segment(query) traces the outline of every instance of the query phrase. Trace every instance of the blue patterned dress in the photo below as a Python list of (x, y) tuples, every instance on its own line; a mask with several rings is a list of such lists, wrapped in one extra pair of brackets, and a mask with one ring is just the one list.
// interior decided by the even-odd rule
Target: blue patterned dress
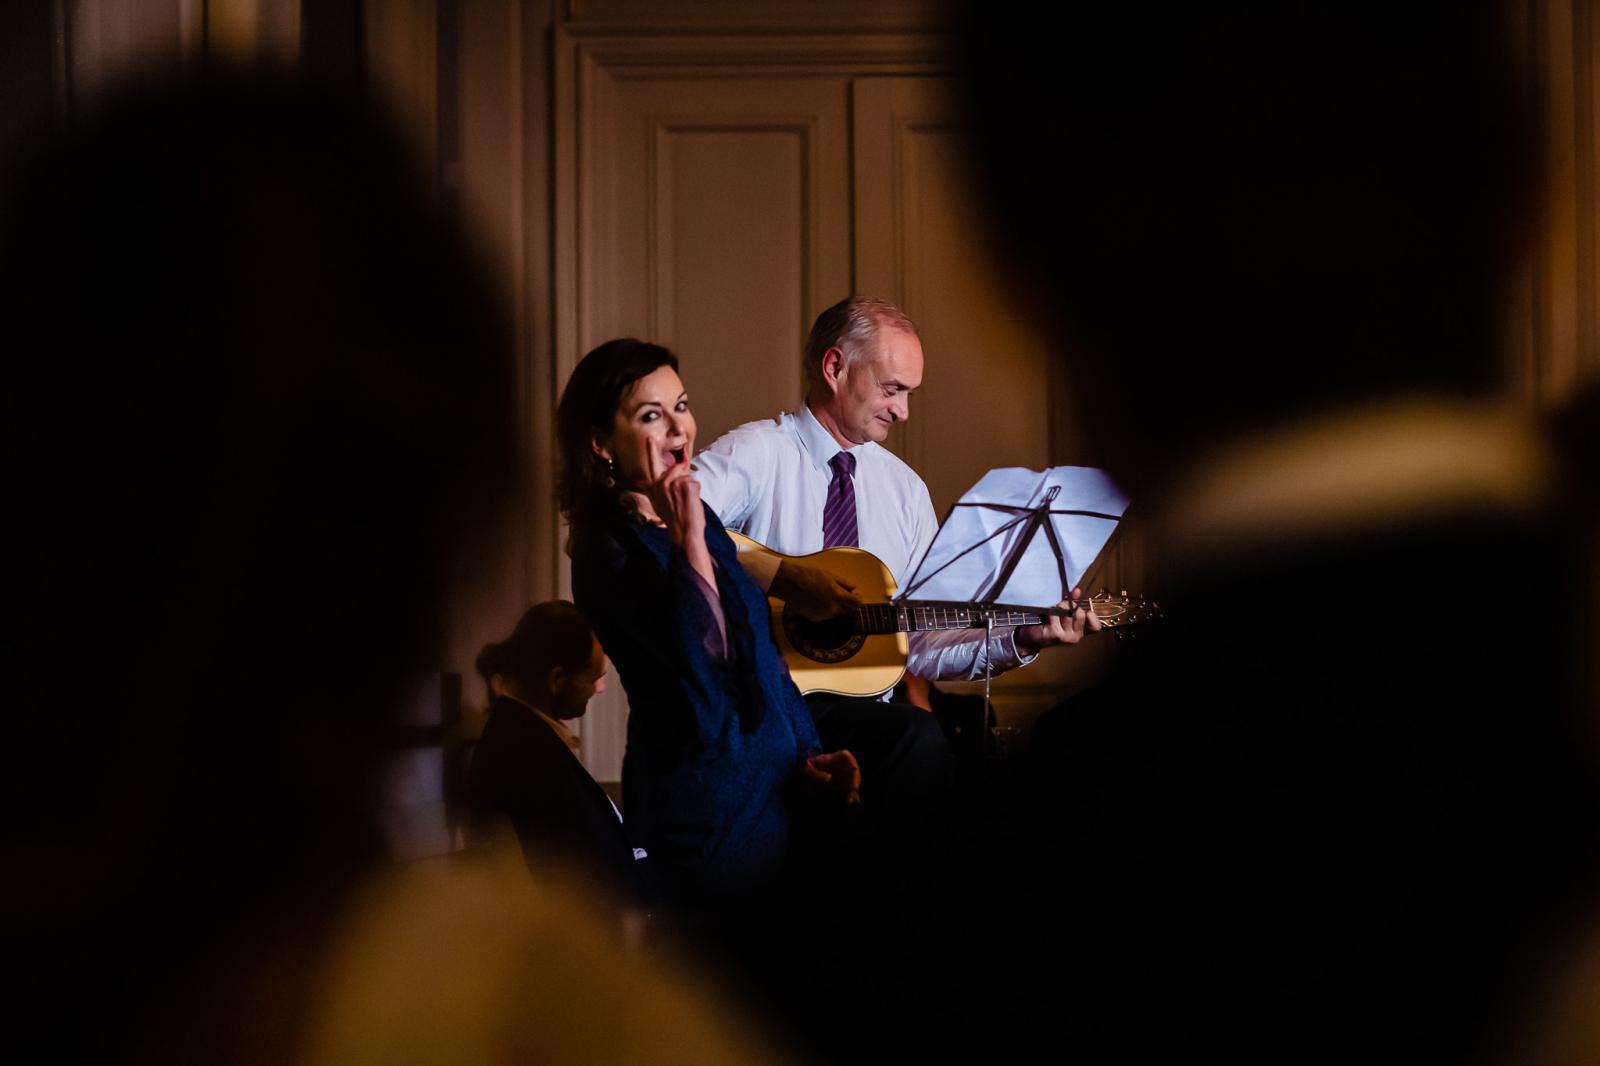
[(668, 891), (686, 899), (740, 891), (774, 870), (786, 852), (790, 833), (789, 801), (797, 761), (821, 750), (811, 718), (770, 636), (766, 599), (737, 562), (736, 549), (714, 513), (706, 507), (706, 539), (717, 573), (717, 591), (727, 628), (726, 654), (703, 582), (663, 529), (620, 517), (575, 530), (572, 545), (573, 595), (617, 669), (631, 704), (623, 780), (627, 827), (664, 875)]

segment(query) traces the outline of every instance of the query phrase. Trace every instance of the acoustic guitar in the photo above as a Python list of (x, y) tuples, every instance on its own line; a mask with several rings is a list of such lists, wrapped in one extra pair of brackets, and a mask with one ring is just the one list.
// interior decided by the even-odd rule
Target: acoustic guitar
[[(844, 615), (821, 622), (810, 621), (775, 597), (769, 597), (772, 632), (801, 693), (823, 692), (847, 696), (876, 696), (893, 688), (904, 674), (908, 655), (907, 633), (985, 627), (991, 617), (996, 627), (1038, 624), (1046, 617), (1072, 613), (1060, 608), (1039, 609), (941, 601), (891, 601), (898, 586), (889, 568), (867, 550), (840, 546), (797, 558), (773, 551), (732, 529), (728, 533), (743, 550), (756, 549), (826, 571), (854, 587), (863, 603)], [(1102, 592), (1086, 598), (1108, 631), (1160, 618), (1159, 605), (1138, 597)]]

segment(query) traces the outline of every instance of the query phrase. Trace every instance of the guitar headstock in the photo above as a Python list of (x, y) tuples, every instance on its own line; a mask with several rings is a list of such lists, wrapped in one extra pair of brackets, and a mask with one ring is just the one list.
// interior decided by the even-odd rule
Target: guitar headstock
[(1088, 598), (1105, 629), (1114, 630), (1160, 620), (1164, 615), (1159, 603), (1122, 591), (1116, 594), (1103, 590)]

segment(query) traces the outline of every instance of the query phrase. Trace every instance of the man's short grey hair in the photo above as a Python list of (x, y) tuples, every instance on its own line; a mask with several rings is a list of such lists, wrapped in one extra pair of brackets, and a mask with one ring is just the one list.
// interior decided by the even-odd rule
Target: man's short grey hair
[(917, 328), (907, 315), (893, 304), (876, 298), (853, 295), (822, 312), (813, 325), (804, 349), (803, 358), (807, 389), (822, 384), (822, 361), (830, 348), (838, 347), (844, 357), (844, 367), (854, 366), (874, 350), (879, 330), (887, 326), (917, 335)]

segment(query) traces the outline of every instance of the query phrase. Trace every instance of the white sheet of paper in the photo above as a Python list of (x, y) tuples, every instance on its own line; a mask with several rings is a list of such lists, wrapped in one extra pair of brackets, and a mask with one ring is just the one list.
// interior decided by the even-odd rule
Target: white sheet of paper
[[(1023, 468), (992, 469), (954, 506), (915, 574), (902, 590), (903, 597), (914, 600), (985, 601), (1020, 606), (1050, 607), (1066, 598), (1101, 551), (1127, 507), (1128, 499), (1104, 471), (1094, 468), (1065, 466), (1041, 472)], [(1057, 490), (1048, 515), (1061, 547), (1067, 582), (1063, 587), (1055, 553), (1042, 527), (1032, 536), (1018, 565), (1004, 587), (987, 596), (1013, 546), (1026, 535), (1026, 512), (1040, 506), (1052, 488)]]

